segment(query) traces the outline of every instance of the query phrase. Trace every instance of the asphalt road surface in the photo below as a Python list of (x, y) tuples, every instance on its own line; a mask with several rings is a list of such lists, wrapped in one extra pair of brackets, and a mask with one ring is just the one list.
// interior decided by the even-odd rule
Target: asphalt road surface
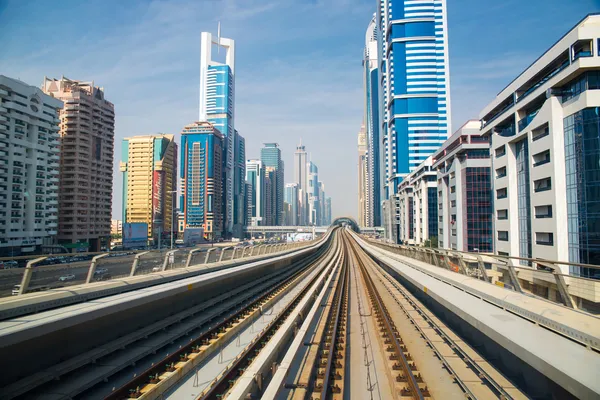
[[(85, 283), (91, 262), (92, 261), (91, 260), (65, 264), (57, 264), (35, 267), (29, 286), (30, 291), (43, 286), (50, 288), (57, 288)], [(113, 279), (128, 276), (130, 274), (135, 254), (122, 256), (106, 257), (99, 260), (96, 270), (100, 273), (96, 273), (94, 279), (99, 280)], [(11, 296), (13, 287), (20, 284), (23, 276), (24, 268), (14, 268), (16, 269), (0, 270), (0, 297)], [(162, 267), (168, 249), (160, 252), (154, 251), (141, 257), (135, 275), (150, 273), (154, 267)], [(187, 258), (188, 248), (176, 252), (175, 267), (179, 267), (183, 259)], [(59, 280), (65, 276), (74, 274), (74, 278), (67, 280)]]

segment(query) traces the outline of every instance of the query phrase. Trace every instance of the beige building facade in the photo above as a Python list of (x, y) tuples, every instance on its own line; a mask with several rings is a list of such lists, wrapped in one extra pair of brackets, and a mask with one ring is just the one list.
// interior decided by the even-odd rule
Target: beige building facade
[(105, 99), (103, 88), (95, 86), (93, 82), (71, 80), (63, 77), (59, 79), (44, 78), (43, 91), (47, 94), (64, 102), (64, 106), (60, 111), (60, 151), (61, 155), (59, 185), (59, 219), (57, 240), (59, 244), (73, 251), (100, 251), (109, 241), (111, 226), (112, 194), (114, 147), (114, 128), (115, 120), (114, 105)]

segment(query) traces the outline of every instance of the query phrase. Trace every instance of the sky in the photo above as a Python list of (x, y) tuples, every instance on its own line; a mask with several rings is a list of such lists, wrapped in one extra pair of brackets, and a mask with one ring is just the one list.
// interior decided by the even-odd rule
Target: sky
[[(220, 20), (222, 36), (236, 40), (235, 128), (246, 138), (246, 158), (259, 158), (263, 142), (278, 142), (284, 154), (286, 183), (293, 180), (293, 154), (300, 139), (317, 165), (328, 196), (332, 196), (333, 216), (357, 216), (357, 136), (364, 114), (361, 65), (366, 29), (379, 0), (127, 0), (48, 1), (44, 0), (0, 0), (0, 73), (39, 87), (45, 76), (90, 81), (105, 89), (105, 98), (115, 104), (116, 118), (113, 203), (113, 217), (120, 220), (122, 179), (118, 169), (122, 138), (141, 134), (172, 133), (179, 134), (184, 125), (198, 120), (200, 32), (209, 30), (215, 34)], [(513, 79), (589, 12), (600, 12), (600, 0), (447, 0), (452, 117), (452, 129), (456, 131), (467, 119), (474, 118)]]

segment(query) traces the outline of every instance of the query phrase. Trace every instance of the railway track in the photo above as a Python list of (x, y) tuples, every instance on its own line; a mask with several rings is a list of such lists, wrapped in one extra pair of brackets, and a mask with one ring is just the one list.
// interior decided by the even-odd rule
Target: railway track
[[(430, 391), (423, 382), (423, 378), (427, 379), (429, 375), (420, 376), (407, 348), (395, 327), (394, 323), (416, 330), (424, 347), (431, 349), (431, 353), (439, 360), (451, 381), (460, 388), (463, 398), (476, 399), (527, 399), (525, 395), (459, 337), (386, 272), (373, 262), (359, 247), (354, 240), (351, 245), (375, 310), (379, 324), (384, 331), (385, 343), (390, 345), (386, 350), (400, 356), (400, 365), (394, 364), (394, 371), (402, 366), (402, 374), (395, 379), (406, 384), (399, 395), (419, 399), (436, 397), (434, 388)], [(388, 309), (395, 309), (394, 313), (389, 313)], [(398, 353), (398, 346), (404, 355)]]
[[(203, 391), (197, 398), (202, 400), (227, 398), (230, 391), (235, 385), (238, 379), (251, 364), (258, 355), (280, 328), (299, 304), (315, 286), (323, 284), (332, 274), (336, 273), (336, 268), (342, 253), (342, 245), (339, 235), (336, 235), (334, 248), (330, 254), (330, 258), (322, 263), (323, 273), (314, 276), (310, 281), (278, 315), (234, 361), (228, 367), (226, 371), (222, 374)], [(331, 269), (326, 267), (331, 265)], [(317, 290), (323, 290), (322, 287)]]
[[(316, 257), (309, 257), (291, 272), (280, 278), (266, 288), (260, 288), (260, 292), (249, 301), (238, 301), (218, 318), (211, 319), (212, 324), (199, 335), (180, 348), (129, 381), (106, 397), (107, 400), (116, 400), (146, 398), (155, 398), (156, 386), (164, 385), (163, 381), (170, 380), (169, 384), (174, 384), (172, 375), (180, 375), (188, 361), (199, 360), (214, 353), (216, 348), (230, 332), (236, 331), (243, 322), (251, 318), (255, 318), (262, 313), (262, 308), (272, 300), (300, 282), (311, 271), (330, 255), (331, 249)], [(214, 396), (208, 395), (203, 398), (218, 398), (217, 391), (223, 388), (220, 381), (214, 389)], [(269, 335), (263, 332), (258, 342), (262, 341)], [(224, 381), (229, 386), (231, 378)], [(229, 376), (231, 371), (227, 371), (225, 375)], [(165, 389), (161, 387), (161, 394)]]
[(348, 240), (352, 260), (354, 265), (358, 267), (363, 282), (368, 293), (380, 333), (391, 369), (394, 380), (397, 386), (396, 393), (398, 397), (410, 398), (423, 400), (431, 397), (429, 390), (417, 368), (416, 364), (404, 343), (387, 308), (366, 267), (366, 257), (355, 245), (352, 239)]

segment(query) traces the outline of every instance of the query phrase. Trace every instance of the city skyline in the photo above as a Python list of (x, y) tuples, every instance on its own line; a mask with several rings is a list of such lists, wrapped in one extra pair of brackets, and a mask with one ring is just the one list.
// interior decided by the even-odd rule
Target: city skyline
[[(347, 11), (320, 4), (302, 4), (292, 7), (288, 4), (228, 3), (224, 5), (179, 3), (178, 7), (160, 3), (119, 5), (123, 12), (112, 22), (104, 6), (76, 4), (65, 10), (41, 10), (33, 3), (0, 3), (0, 25), (10, 30), (0, 68), (5, 74), (35, 86), (40, 86), (43, 76), (69, 76), (84, 80), (93, 80), (105, 88), (107, 96), (119, 111), (116, 123), (115, 154), (120, 154), (121, 138), (152, 132), (174, 133), (178, 142), (181, 128), (196, 118), (198, 107), (197, 85), (183, 85), (174, 75), (197, 82), (200, 30), (216, 31), (217, 20), (221, 20), (223, 33), (238, 41), (236, 126), (247, 139), (247, 154), (255, 155), (263, 142), (274, 141), (280, 143), (285, 164), (292, 165), (294, 147), (301, 136), (315, 159), (319, 159), (320, 172), (334, 203), (334, 214), (356, 216), (356, 181), (336, 179), (336, 166), (350, 170), (356, 168), (354, 133), (361, 122), (362, 108), (360, 55), (364, 46), (364, 30), (373, 12), (372, 1), (351, 1)], [(495, 5), (489, 30), (474, 36), (472, 32), (482, 11), (473, 2), (459, 1), (448, 6), (449, 42), (453, 106), (453, 119), (458, 124), (474, 116), (478, 110), (493, 99), (509, 78), (525, 68), (542, 51), (586, 13), (598, 10), (597, 2), (587, 1), (570, 4), (542, 2), (548, 7), (540, 8), (534, 3), (523, 4), (524, 11), (535, 9), (541, 20), (559, 9), (564, 18), (546, 27), (515, 20), (511, 30), (500, 35), (503, 20), (511, 7), (509, 3)], [(331, 20), (325, 29), (341, 29), (332, 41), (314, 46), (320, 40), (312, 33), (304, 37), (293, 31), (289, 39), (301, 43), (292, 54), (269, 55), (268, 61), (251, 57), (265, 37), (284, 27), (276, 26), (264, 33), (252, 28), (259, 26), (261, 18), (280, 12), (284, 22), (292, 16), (307, 20), (317, 10), (315, 23)], [(62, 20), (91, 11), (111, 25), (136, 15), (131, 24), (114, 30), (114, 36), (105, 37), (106, 31), (91, 30), (84, 36), (71, 34), (71, 28), (58, 22), (59, 30), (41, 36), (34, 42), (17, 38), (21, 29), (27, 29), (59, 11)], [(54, 51), (62, 44), (75, 49), (88, 48), (86, 63), (76, 60), (67, 62)], [(318, 65), (305, 72), (297, 60), (323, 57), (327, 53), (327, 66)], [(120, 216), (120, 176), (115, 172), (113, 218)], [(286, 103), (276, 94), (280, 92), (297, 92), (299, 87), (305, 94)], [(198, 19), (199, 9), (204, 9), (209, 16), (183, 29), (181, 21)], [(331, 92), (325, 98), (316, 100), (311, 91), (324, 86)], [(156, 42), (153, 26), (161, 23), (163, 39)], [(518, 32), (528, 25), (528, 41), (520, 41)], [(254, 88), (265, 99), (252, 106)], [(334, 96), (350, 100), (339, 107), (331, 101)], [(341, 149), (327, 161), (328, 149), (336, 145)], [(272, 79), (250, 78), (262, 66), (267, 66), (259, 73)], [(336, 82), (330, 82), (331, 69), (338, 70)], [(28, 23), (17, 26), (10, 21), (23, 20), (26, 14)], [(494, 43), (493, 50), (481, 45), (492, 38)], [(476, 48), (479, 54), (477, 62), (473, 63), (472, 52)], [(284, 181), (291, 182), (292, 171), (289, 167)], [(294, 126), (283, 135), (281, 130), (292, 122)], [(257, 107), (270, 107), (268, 113), (258, 112)], [(146, 95), (159, 90), (162, 96)], [(284, 84), (285, 90), (273, 89)], [(296, 78), (282, 81), (283, 76)], [(287, 104), (285, 109), (275, 103)], [(115, 156), (115, 171), (119, 162)], [(89, 63), (90, 58), (99, 62)]]

